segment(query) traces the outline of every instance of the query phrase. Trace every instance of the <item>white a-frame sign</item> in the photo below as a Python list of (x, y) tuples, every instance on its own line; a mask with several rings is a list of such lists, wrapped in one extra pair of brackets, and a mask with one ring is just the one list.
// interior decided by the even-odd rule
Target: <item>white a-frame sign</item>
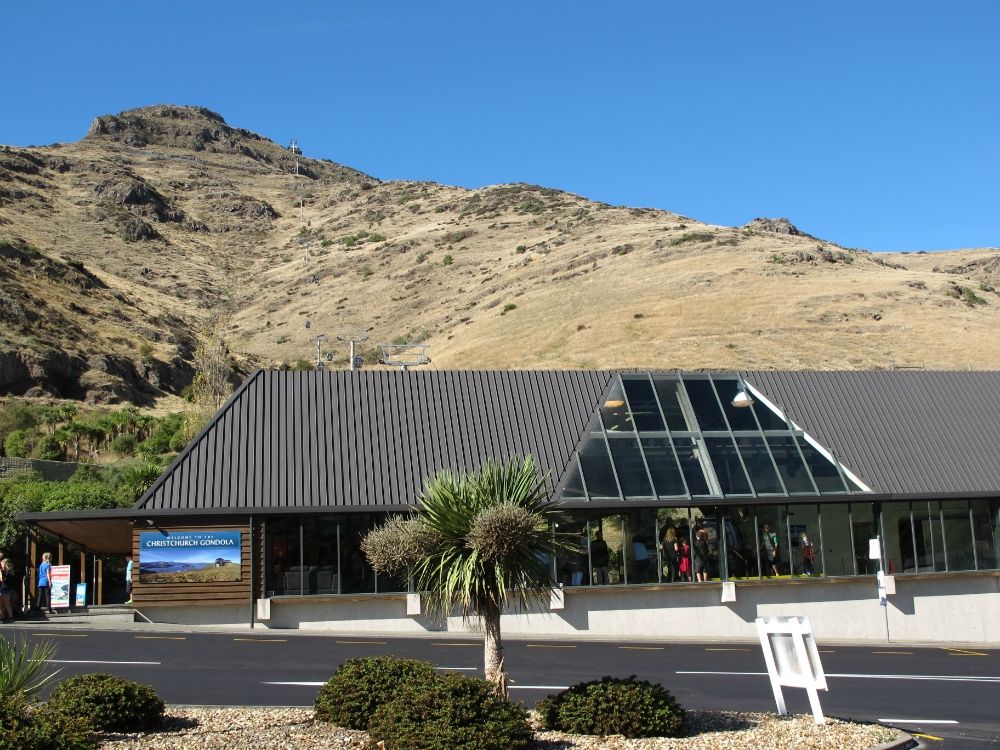
[(806, 689), (814, 718), (818, 725), (825, 721), (816, 690), (828, 690), (827, 683), (809, 621), (807, 617), (766, 617), (755, 619), (779, 715), (786, 715), (787, 711), (782, 693), (781, 686), (800, 687)]

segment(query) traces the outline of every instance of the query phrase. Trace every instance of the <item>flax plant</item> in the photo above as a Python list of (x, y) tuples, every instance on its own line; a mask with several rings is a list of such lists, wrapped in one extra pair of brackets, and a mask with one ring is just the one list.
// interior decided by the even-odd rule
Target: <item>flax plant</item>
[(467, 619), (479, 619), (484, 635), (484, 673), (500, 695), (507, 695), (507, 679), (504, 669), (499, 616), (505, 608), (547, 607), (554, 584), (548, 563), (556, 553), (572, 549), (570, 542), (550, 531), (555, 510), (531, 455), (523, 459), (502, 463), (490, 460), (473, 473), (440, 472), (425, 482), (418, 510), (408, 518), (396, 517), (370, 532), (363, 541), (362, 547), (376, 571), (394, 574), (409, 571), (419, 592), (424, 593), (429, 614), (445, 617), (456, 611)]
[(0, 636), (0, 700), (5, 701), (19, 694), (28, 700), (33, 699), (53, 680), (60, 670), (46, 673), (47, 665), (55, 652), (55, 645), (47, 640), (30, 647), (26, 641), (9, 640)]

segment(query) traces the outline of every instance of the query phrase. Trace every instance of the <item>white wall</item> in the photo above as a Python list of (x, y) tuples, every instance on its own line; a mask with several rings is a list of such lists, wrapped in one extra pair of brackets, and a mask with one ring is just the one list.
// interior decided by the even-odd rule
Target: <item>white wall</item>
[[(720, 583), (678, 584), (650, 587), (617, 587), (566, 589), (564, 610), (503, 614), (502, 631), (512, 635), (567, 637), (756, 640), (755, 617), (769, 615), (803, 615), (809, 617), (817, 638), (827, 642), (840, 640), (886, 643), (886, 619), (891, 641), (906, 642), (1000, 644), (1000, 573), (896, 576), (896, 590), (884, 611), (877, 600), (874, 577), (737, 582), (735, 602), (722, 604)], [(272, 598), (269, 620), (257, 622), (260, 628), (325, 630), (343, 633), (387, 633), (468, 632), (476, 627), (455, 616), (442, 623), (423, 615), (407, 616), (405, 595)], [(249, 617), (247, 607), (154, 607), (142, 612), (155, 621), (197, 624), (247, 624)]]

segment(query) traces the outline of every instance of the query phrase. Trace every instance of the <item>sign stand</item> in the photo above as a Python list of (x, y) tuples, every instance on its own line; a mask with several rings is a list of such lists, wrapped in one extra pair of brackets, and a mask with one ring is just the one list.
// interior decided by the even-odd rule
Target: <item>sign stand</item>
[(804, 688), (807, 692), (814, 719), (817, 724), (825, 723), (817, 691), (828, 689), (824, 673), (808, 617), (766, 617), (755, 620), (777, 708), (779, 715), (788, 715), (781, 688), (785, 686)]

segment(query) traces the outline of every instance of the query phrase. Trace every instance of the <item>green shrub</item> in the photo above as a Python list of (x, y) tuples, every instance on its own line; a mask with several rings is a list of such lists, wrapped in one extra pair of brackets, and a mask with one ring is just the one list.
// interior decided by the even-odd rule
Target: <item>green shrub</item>
[(446, 254), (442, 260), (442, 265), (447, 266), (453, 264), (454, 260), (453, 256), (450, 254)]
[(349, 660), (343, 663), (336, 672), (320, 689), (315, 702), (316, 718), (343, 727), (362, 730), (367, 729), (370, 717), (381, 704), (397, 695), (404, 684), (414, 681), (430, 681), (436, 676), (432, 665), (426, 662), (389, 656), (377, 656)]
[(7, 435), (3, 442), (5, 456), (25, 458), (30, 454), (32, 447), (29, 434), (24, 430), (14, 430)]
[(500, 315), (504, 315), (511, 311), (515, 310), (518, 306), (514, 303), (508, 303), (504, 305)]
[(113, 452), (119, 455), (133, 455), (136, 449), (137, 443), (135, 436), (126, 434), (122, 434), (114, 438), (109, 445), (109, 449)]
[(38, 710), (30, 710), (23, 696), (16, 695), (0, 702), (0, 750), (96, 750), (97, 742), (86, 720), (44, 707)]
[[(12, 697), (34, 698), (50, 682), (58, 671), (46, 673), (48, 662), (54, 655), (56, 647), (51, 642), (45, 641), (31, 646), (25, 641), (0, 638), (0, 704), (4, 704)], [(4, 722), (0, 722), (0, 727), (4, 726)]]
[(48, 702), (48, 710), (85, 718), (94, 729), (104, 731), (129, 732), (143, 731), (154, 728), (160, 724), (164, 711), (164, 705), (153, 688), (116, 676), (104, 673), (93, 673), (75, 676), (63, 682), (55, 688)]
[(65, 460), (65, 447), (55, 435), (43, 435), (35, 447), (35, 455), (38, 459), (61, 461)]
[(519, 254), (523, 254), (527, 251), (527, 247), (524, 245), (518, 245), (516, 248), (516, 252)]
[(665, 736), (678, 736), (684, 720), (684, 712), (670, 693), (661, 686), (632, 678), (607, 677), (577, 684), (562, 692), (546, 697), (535, 706), (546, 729), (578, 734), (601, 735), (622, 735), (629, 738)]
[(410, 682), (374, 712), (369, 723), (369, 747), (375, 748), (379, 742), (384, 742), (386, 750), (514, 750), (527, 746), (533, 735), (525, 708), (495, 695), (491, 683), (481, 679), (446, 673), (426, 682)]
[(169, 448), (171, 452), (177, 453), (183, 450), (187, 443), (187, 439), (186, 439), (183, 431), (179, 430), (171, 436), (169, 443)]

